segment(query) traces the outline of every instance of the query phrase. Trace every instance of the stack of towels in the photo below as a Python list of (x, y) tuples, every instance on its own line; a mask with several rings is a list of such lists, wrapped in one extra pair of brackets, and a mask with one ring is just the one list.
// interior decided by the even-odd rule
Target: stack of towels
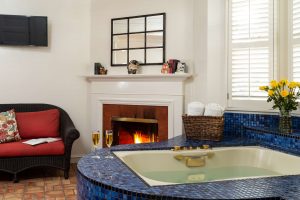
[(187, 114), (190, 116), (223, 116), (224, 112), (224, 108), (218, 104), (214, 103), (210, 103), (206, 105), (200, 102), (192, 102), (188, 104)]

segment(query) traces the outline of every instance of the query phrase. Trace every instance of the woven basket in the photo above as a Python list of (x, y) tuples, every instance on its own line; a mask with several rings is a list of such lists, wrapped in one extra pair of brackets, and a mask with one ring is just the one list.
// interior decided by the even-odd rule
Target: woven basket
[(182, 116), (186, 137), (187, 139), (202, 140), (206, 140), (219, 141), (222, 139), (224, 127), (224, 118), (223, 116), (219, 117), (207, 116), (192, 116), (184, 115)]

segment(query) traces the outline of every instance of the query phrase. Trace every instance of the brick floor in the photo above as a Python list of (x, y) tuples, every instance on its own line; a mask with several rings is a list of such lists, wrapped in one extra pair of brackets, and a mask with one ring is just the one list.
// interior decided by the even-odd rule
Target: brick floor
[(53, 168), (37, 168), (31, 169), (21, 172), (18, 177), (21, 180), (17, 183), (12, 183), (12, 177), (9, 173), (0, 172), (0, 200), (76, 200), (76, 164), (72, 164), (70, 171), (70, 178), (66, 180), (64, 179), (62, 170), (57, 170)]

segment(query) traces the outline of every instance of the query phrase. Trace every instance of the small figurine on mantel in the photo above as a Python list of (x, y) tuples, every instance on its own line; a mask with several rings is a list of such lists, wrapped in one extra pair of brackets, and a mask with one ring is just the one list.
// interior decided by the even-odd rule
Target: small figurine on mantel
[(162, 67), (161, 72), (163, 74), (169, 74), (170, 72), (170, 67), (168, 62), (166, 63), (164, 63)]
[(187, 63), (181, 62), (179, 62), (177, 67), (177, 71), (174, 73), (179, 74), (186, 73), (186, 67), (187, 69), (186, 64)]
[(106, 75), (107, 73), (107, 69), (104, 68), (106, 67), (100, 66), (99, 69), (99, 74), (102, 75)]
[(106, 75), (107, 73), (107, 69), (104, 68), (106, 67), (104, 67), (99, 63), (95, 63), (94, 66), (94, 74), (97, 75)]
[(127, 67), (128, 71), (128, 74), (136, 74), (138, 69), (140, 65), (138, 61), (136, 60), (131, 60), (128, 65)]

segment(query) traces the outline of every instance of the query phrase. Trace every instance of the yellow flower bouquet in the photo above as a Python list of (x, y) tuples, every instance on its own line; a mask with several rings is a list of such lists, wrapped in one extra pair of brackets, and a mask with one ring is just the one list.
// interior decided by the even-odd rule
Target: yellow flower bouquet
[(290, 82), (287, 80), (280, 80), (278, 83), (276, 80), (272, 80), (269, 86), (260, 86), (259, 89), (268, 92), (268, 97), (267, 102), (272, 102), (273, 100), (274, 106), (273, 104), (273, 109), (279, 109), (280, 113), (280, 117), (279, 128), (281, 132), (286, 132), (284, 133), (290, 132), (291, 128), (291, 121), (290, 112), (294, 110), (297, 110), (298, 104), (297, 100), (300, 95), (300, 83), (298, 82), (293, 82), (295, 81)]

